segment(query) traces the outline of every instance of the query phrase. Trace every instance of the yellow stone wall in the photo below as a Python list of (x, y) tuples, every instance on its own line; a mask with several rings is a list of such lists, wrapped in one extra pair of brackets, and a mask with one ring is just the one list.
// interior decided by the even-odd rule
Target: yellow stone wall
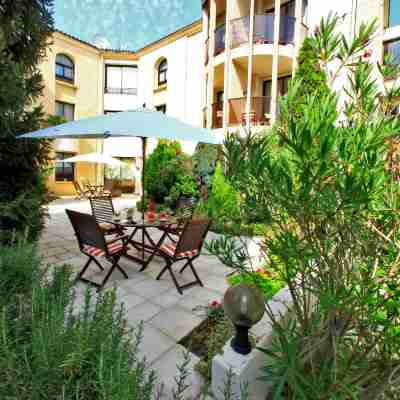
[[(53, 36), (53, 43), (48, 49), (40, 68), (42, 72), (45, 85), (41, 101), (47, 114), (55, 115), (55, 102), (59, 101), (74, 104), (75, 108), (75, 119), (80, 119), (101, 114), (103, 110), (103, 61), (101, 52), (96, 48), (80, 42), (60, 33), (56, 32)], [(75, 65), (75, 80), (73, 84), (55, 79), (55, 58), (58, 53), (65, 54), (73, 60)], [(95, 184), (100, 167), (81, 163), (75, 165), (75, 177), (78, 181), (83, 178)], [(49, 189), (56, 195), (74, 195), (75, 191), (72, 182), (56, 182), (54, 172), (51, 172), (48, 182)], [(72, 150), (80, 154), (101, 151), (101, 140), (83, 140), (76, 140), (72, 146)], [(54, 146), (58, 151), (71, 151), (71, 141), (57, 141)]]

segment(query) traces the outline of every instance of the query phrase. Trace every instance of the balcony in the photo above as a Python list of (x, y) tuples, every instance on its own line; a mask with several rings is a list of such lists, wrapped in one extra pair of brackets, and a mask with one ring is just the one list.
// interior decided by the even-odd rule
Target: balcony
[(223, 102), (217, 102), (212, 104), (212, 128), (215, 129), (219, 129), (223, 127)]
[[(253, 44), (274, 44), (274, 31), (275, 15), (255, 15), (254, 28), (254, 33)], [(249, 40), (250, 26), (250, 16), (245, 16), (247, 17), (238, 18), (231, 21), (231, 40), (230, 47), (233, 48), (248, 44)], [(295, 26), (296, 18), (289, 16), (280, 16), (280, 31), (279, 44), (283, 45), (294, 44)], [(214, 55), (216, 56), (225, 50), (225, 25), (222, 25), (215, 30), (215, 50)]]
[[(275, 15), (256, 15), (254, 22), (254, 33), (253, 44), (274, 44), (274, 33)], [(231, 44), (231, 48), (238, 47), (249, 42), (250, 24), (250, 18), (248, 15), (247, 17), (239, 18), (231, 21), (231, 29), (232, 35)], [(296, 19), (290, 16), (280, 16), (280, 31), (279, 44), (283, 45), (292, 44), (294, 40), (295, 25)]]
[[(252, 97), (251, 100), (249, 117), (251, 125), (268, 125), (270, 121), (271, 103), (271, 97), (259, 96), (261, 97)], [(247, 121), (246, 103), (248, 98), (242, 97), (229, 100), (229, 111), (228, 122), (229, 126), (233, 126), (246, 125)], [(213, 104), (212, 109), (212, 129), (219, 129), (223, 127), (223, 102), (218, 102)]]

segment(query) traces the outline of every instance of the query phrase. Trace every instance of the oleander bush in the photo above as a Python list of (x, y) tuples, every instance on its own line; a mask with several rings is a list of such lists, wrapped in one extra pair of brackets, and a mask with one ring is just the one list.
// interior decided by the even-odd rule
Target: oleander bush
[[(280, 106), (280, 121), (270, 133), (254, 141), (251, 136), (243, 141), (229, 136), (224, 156), (231, 185), (242, 194), (243, 213), (263, 215), (270, 217), (269, 229), (265, 232), (263, 243), (268, 269), (277, 274), (289, 289), (293, 302), (288, 318), (280, 320), (266, 304), (266, 312), (273, 322), (274, 338), (271, 346), (265, 349), (265, 367), (261, 373), (272, 389), (268, 399), (326, 400), (363, 400), (398, 399), (400, 391), (400, 302), (399, 246), (400, 230), (398, 159), (391, 154), (400, 134), (400, 121), (394, 112), (400, 93), (399, 85), (386, 79), (400, 73), (399, 67), (393, 64), (377, 65), (371, 62), (374, 24), (361, 24), (357, 35), (351, 42), (339, 31), (337, 15), (324, 19), (306, 44), (319, 68), (325, 74), (327, 85), (309, 85), (305, 93), (303, 83), (308, 77), (297, 74)], [(246, 253), (225, 240), (209, 246), (211, 251), (240, 272), (246, 271), (249, 265)], [(336, 78), (348, 75), (348, 84), (338, 92), (332, 91), (341, 84)]]

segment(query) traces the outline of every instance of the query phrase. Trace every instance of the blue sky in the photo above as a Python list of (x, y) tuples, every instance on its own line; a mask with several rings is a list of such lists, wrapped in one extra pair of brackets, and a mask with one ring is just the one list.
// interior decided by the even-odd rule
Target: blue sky
[(201, 0), (55, 0), (55, 22), (56, 28), (86, 41), (105, 47), (110, 47), (116, 49), (123, 49), (136, 50), (200, 18), (201, 12)]

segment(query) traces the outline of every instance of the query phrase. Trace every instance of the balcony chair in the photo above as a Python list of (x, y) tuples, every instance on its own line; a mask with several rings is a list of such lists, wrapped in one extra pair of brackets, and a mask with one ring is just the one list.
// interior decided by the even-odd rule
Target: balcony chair
[[(186, 223), (177, 244), (164, 244), (160, 246), (158, 253), (165, 261), (166, 265), (159, 274), (156, 279), (159, 280), (166, 271), (168, 270), (179, 293), (183, 295), (183, 290), (196, 284), (203, 285), (193, 265), (194, 260), (199, 257), (204, 241), (211, 224), (211, 220), (207, 219), (202, 219), (196, 220), (192, 219)], [(171, 267), (175, 262), (186, 260), (186, 262), (179, 272), (182, 273), (188, 266), (193, 273), (195, 280), (180, 286)]]
[(99, 195), (97, 196), (91, 196), (89, 199), (93, 216), (101, 229), (105, 235), (119, 234), (123, 234), (123, 230), (119, 227), (111, 222), (115, 216), (115, 212), (113, 204), (111, 195)]
[[(95, 218), (91, 215), (78, 212), (66, 209), (66, 212), (75, 232), (81, 252), (89, 258), (78, 275), (77, 279), (93, 285), (100, 289), (104, 287), (115, 268), (119, 270), (127, 280), (128, 276), (118, 263), (122, 255), (126, 252), (127, 246), (127, 235), (118, 236), (106, 242), (104, 234), (97, 223)], [(102, 272), (105, 269), (99, 261), (99, 257), (104, 257), (107, 262), (111, 263), (111, 267), (100, 284), (82, 277), (91, 263), (93, 261)]]
[(158, 229), (166, 233), (166, 237), (173, 242), (176, 243), (184, 228), (186, 223), (192, 218), (194, 211), (195, 205), (192, 199), (179, 199), (176, 212), (177, 218), (177, 223), (169, 224), (164, 226), (160, 226)]

